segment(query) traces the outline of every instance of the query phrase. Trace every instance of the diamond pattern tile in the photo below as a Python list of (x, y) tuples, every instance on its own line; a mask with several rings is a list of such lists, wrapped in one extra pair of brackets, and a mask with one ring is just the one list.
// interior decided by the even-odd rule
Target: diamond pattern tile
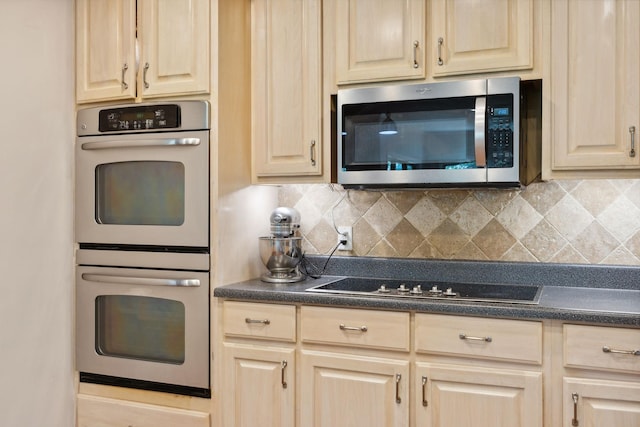
[(341, 255), (472, 260), (495, 260), (529, 262), (582, 263), (640, 266), (640, 179), (620, 180), (565, 180), (536, 183), (520, 190), (440, 190), (366, 191), (346, 190), (335, 184), (299, 184), (282, 186), (279, 190), (280, 206), (293, 206), (301, 212), (302, 221), (303, 249), (308, 253), (328, 254), (335, 246), (336, 236), (334, 226), (353, 226), (354, 250), (336, 252)]

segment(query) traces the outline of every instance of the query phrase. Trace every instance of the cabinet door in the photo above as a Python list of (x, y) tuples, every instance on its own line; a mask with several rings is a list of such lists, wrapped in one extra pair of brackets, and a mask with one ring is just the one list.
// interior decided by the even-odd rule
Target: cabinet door
[(425, 76), (425, 0), (337, 0), (335, 8), (336, 55), (335, 60), (337, 83), (348, 83), (364, 81), (389, 80), (412, 78), (421, 78)]
[(640, 426), (640, 383), (629, 383), (613, 381), (580, 379), (576, 378), (565, 378), (563, 384), (563, 426), (598, 427), (602, 426), (629, 427), (635, 427)]
[(141, 46), (141, 55), (139, 77), (139, 95), (146, 98), (169, 95), (203, 93), (209, 92), (209, 60), (210, 56), (209, 41), (210, 36), (209, 25), (209, 0), (139, 0), (139, 22)]
[(135, 38), (136, 34), (136, 0), (77, 0), (76, 6), (76, 98), (78, 103), (91, 102), (104, 100), (131, 99), (135, 98), (136, 88)]
[(252, 5), (252, 113), (253, 173), (258, 177), (320, 175), (322, 170), (320, 157), (321, 129), (321, 9), (319, 0), (253, 0)]
[(533, 0), (434, 0), (432, 4), (430, 42), (432, 46), (432, 63), (434, 76), (440, 76), (508, 70), (528, 69), (533, 67)]
[(231, 427), (293, 427), (295, 423), (295, 366), (294, 349), (278, 348), (269, 348), (262, 344), (259, 348), (250, 346), (230, 343), (224, 343), (224, 349), (222, 403), (224, 422), (224, 426)]
[(407, 427), (409, 421), (408, 408), (409, 385), (407, 381), (409, 370), (407, 361), (377, 358), (373, 358), (309, 351), (303, 350), (301, 357), (301, 394), (300, 407), (301, 425), (311, 427)]
[[(640, 167), (639, 139), (640, 127), (640, 33), (637, 26), (640, 21), (640, 3), (636, 0), (602, 0), (580, 1), (554, 0), (551, 4), (551, 78), (552, 130), (551, 141), (552, 169), (560, 170), (634, 168)], [(632, 126), (635, 126), (635, 156), (631, 155)]]
[(487, 368), (476, 368), (469, 366), (438, 365), (416, 362), (415, 391), (416, 425), (432, 427), (542, 427), (542, 373), (534, 372)]

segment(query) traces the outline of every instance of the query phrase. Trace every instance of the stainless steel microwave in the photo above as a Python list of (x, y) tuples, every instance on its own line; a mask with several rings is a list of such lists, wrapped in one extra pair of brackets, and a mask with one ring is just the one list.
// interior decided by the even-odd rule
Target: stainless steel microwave
[(520, 185), (520, 160), (521, 156), (520, 131), (520, 79), (516, 77), (497, 78), (436, 83), (358, 88), (339, 90), (337, 96), (337, 181), (347, 188), (422, 187), (465, 187), (482, 186), (511, 187)]

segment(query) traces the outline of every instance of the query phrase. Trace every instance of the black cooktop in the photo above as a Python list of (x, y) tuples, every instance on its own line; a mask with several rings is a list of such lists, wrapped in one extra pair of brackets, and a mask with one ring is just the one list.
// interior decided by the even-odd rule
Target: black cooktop
[(511, 303), (528, 304), (537, 304), (543, 287), (539, 285), (505, 284), (475, 283), (455, 283), (451, 282), (364, 278), (349, 277), (333, 282), (309, 288), (308, 291), (313, 292), (376, 297), (387, 297), (441, 299), (445, 299), (461, 301), (477, 301)]

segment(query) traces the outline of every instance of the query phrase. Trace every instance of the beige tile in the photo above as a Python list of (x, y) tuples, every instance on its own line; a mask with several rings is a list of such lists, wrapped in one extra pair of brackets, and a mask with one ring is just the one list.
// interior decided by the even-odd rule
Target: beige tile
[(384, 236), (393, 230), (403, 218), (402, 213), (385, 198), (381, 197), (376, 202), (363, 216), (372, 227), (377, 231), (379, 235)]
[(369, 256), (382, 257), (399, 257), (398, 253), (388, 242), (383, 239), (378, 242), (370, 251), (367, 255)]
[(526, 235), (521, 241), (525, 248), (531, 252), (537, 259), (543, 262), (549, 262), (567, 243), (566, 239), (558, 232), (545, 220), (543, 220)]
[(446, 215), (431, 201), (431, 199), (425, 196), (404, 216), (425, 238), (446, 219)]
[(354, 224), (353, 231), (353, 254), (359, 256), (364, 256), (380, 241), (382, 236), (379, 235), (374, 228), (373, 229), (366, 219), (362, 218)]
[(554, 263), (579, 264), (588, 264), (588, 261), (574, 248), (570, 244), (566, 244), (561, 250), (547, 261)]
[(582, 182), (581, 180), (558, 180), (554, 182), (557, 182), (565, 191), (570, 192)]
[(638, 231), (626, 241), (624, 245), (635, 257), (640, 258), (640, 231)]
[(470, 239), (459, 226), (449, 219), (446, 219), (429, 235), (428, 240), (445, 258), (451, 258), (463, 248), (470, 240)]
[(370, 191), (348, 190), (347, 199), (351, 205), (361, 213), (361, 215), (365, 213), (370, 207), (374, 205), (379, 198), (382, 197), (382, 193), (377, 191)]
[(346, 193), (337, 191), (331, 186), (326, 184), (318, 185), (311, 186), (305, 194), (305, 196), (312, 201), (320, 213), (324, 213), (340, 201), (342, 197), (346, 195)]
[(542, 215), (531, 206), (524, 198), (517, 196), (497, 215), (496, 219), (514, 236), (519, 239), (523, 237), (543, 219)]
[(612, 252), (603, 260), (602, 260), (601, 264), (618, 265), (636, 266), (640, 266), (640, 259), (632, 254), (629, 250), (622, 246), (620, 246)]
[(559, 184), (554, 181), (549, 182), (543, 182), (530, 184), (520, 192), (520, 196), (524, 199), (538, 212), (543, 215), (546, 213), (565, 196), (566, 192)]
[(514, 198), (519, 194), (520, 190), (481, 190), (474, 192), (473, 196), (492, 214), (495, 215), (502, 211), (510, 202)]
[(301, 221), (301, 225), (300, 230), (302, 234), (306, 234), (311, 232), (316, 225), (322, 220), (322, 213), (318, 209), (313, 202), (313, 200), (305, 196), (300, 199), (293, 207), (300, 213)]
[(498, 221), (494, 219), (487, 224), (473, 239), (473, 241), (489, 259), (498, 260), (515, 244), (516, 240)]
[(469, 197), (470, 193), (468, 190), (430, 190), (426, 194), (440, 210), (447, 215), (453, 212)]
[(425, 191), (392, 191), (384, 193), (384, 194), (388, 201), (393, 205), (404, 215), (416, 205), (425, 195)]
[(473, 197), (469, 197), (453, 212), (448, 217), (455, 223), (470, 237), (474, 236), (494, 217)]
[(609, 181), (603, 180), (584, 180), (576, 188), (571, 191), (571, 195), (593, 216), (595, 217), (605, 210), (609, 205), (613, 203), (620, 193)]
[(442, 259), (444, 257), (431, 243), (425, 240), (408, 256), (411, 258)]
[(452, 257), (452, 259), (463, 260), (470, 260), (485, 261), (489, 259), (473, 242), (469, 241), (461, 250)]
[(422, 242), (423, 238), (419, 231), (404, 218), (390, 233), (386, 235), (386, 240), (395, 250), (399, 256), (407, 256), (415, 250)]
[(582, 232), (593, 220), (593, 216), (579, 203), (571, 195), (567, 195), (546, 214), (545, 219), (560, 233), (568, 240), (572, 240)]
[(620, 243), (596, 221), (595, 221), (571, 242), (572, 246), (584, 257), (591, 263), (595, 264), (599, 263), (618, 247), (620, 246)]
[(516, 242), (501, 258), (501, 261), (520, 262), (536, 262), (538, 261), (533, 254), (524, 247), (520, 242)]
[(324, 220), (321, 220), (310, 232), (306, 233), (306, 236), (309, 241), (320, 253), (327, 254), (337, 245), (337, 234), (333, 227)]
[(600, 223), (614, 236), (620, 241), (624, 241), (640, 230), (640, 208), (630, 201), (625, 195), (621, 195), (602, 212), (597, 218)]
[(279, 206), (294, 207), (303, 196), (303, 193), (299, 191), (296, 186), (289, 185), (285, 185), (280, 188), (278, 192), (278, 200)]
[(634, 181), (624, 190), (624, 194), (627, 198), (629, 200), (634, 203), (636, 207), (640, 208), (640, 179)]

